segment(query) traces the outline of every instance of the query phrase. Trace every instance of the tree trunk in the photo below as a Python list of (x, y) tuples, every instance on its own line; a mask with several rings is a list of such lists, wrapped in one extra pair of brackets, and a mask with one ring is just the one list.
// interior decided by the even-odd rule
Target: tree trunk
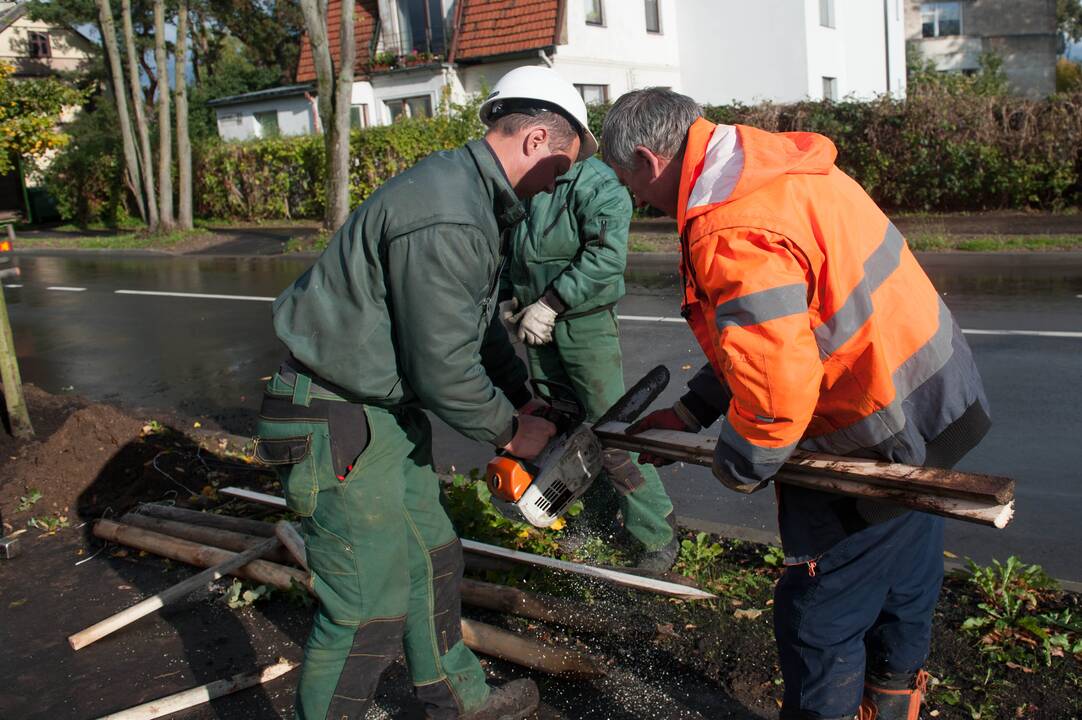
[(6, 308), (2, 285), (0, 285), (0, 381), (2, 385), (11, 432), (14, 437), (21, 440), (33, 439), (34, 433), (23, 392), (13, 337)]
[(148, 224), (151, 231), (157, 231), (159, 220), (153, 172), (153, 158), (144, 106), (144, 98), (139, 76), (139, 67), (136, 51), (132, 24), (130, 0), (121, 0), (122, 10), (122, 24), (128, 64), (129, 88), (142, 157), (141, 170), (142, 168), (143, 192), (147, 205)]
[[(109, 66), (112, 87), (121, 131), (123, 152), (130, 184), (134, 189), (140, 187), (138, 162), (134, 140), (125, 97), (122, 66), (117, 45), (115, 25), (109, 0), (97, 0), (103, 41), (106, 51), (106, 59)], [(137, 207), (143, 222), (148, 222), (147, 212), (141, 193), (134, 193)]]
[(193, 229), (191, 147), (188, 129), (188, 110), (186, 72), (186, 61), (189, 19), (188, 14), (188, 0), (180, 0), (178, 9), (177, 36), (174, 55), (175, 61), (176, 128), (177, 136), (178, 178), (179, 185), (177, 226), (182, 230), (189, 230)]
[(159, 203), (159, 228), (166, 233), (174, 228), (172, 188), (172, 145), (170, 107), (165, 30), (165, 15), (164, 0), (154, 0), (155, 47), (155, 62), (158, 79), (159, 156)]
[(356, 50), (354, 32), (354, 7), (352, 2), (342, 3), (341, 20), (341, 50), (338, 70), (336, 74), (328, 43), (326, 23), (327, 19), (326, 4), (315, 0), (301, 0), (301, 6), (312, 49), (317, 78), (319, 116), (324, 130), (324, 143), (326, 155), (327, 197), (324, 219), (324, 228), (334, 231), (344, 223), (349, 213), (349, 146), (350, 112)]

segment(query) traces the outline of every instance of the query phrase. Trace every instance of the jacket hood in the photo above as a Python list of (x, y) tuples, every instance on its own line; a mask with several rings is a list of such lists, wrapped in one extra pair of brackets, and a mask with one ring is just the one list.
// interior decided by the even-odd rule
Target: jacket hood
[(745, 197), (782, 176), (807, 174), (825, 175), (833, 168), (837, 153), (835, 145), (823, 135), (806, 132), (771, 133), (745, 125), (717, 125), (701, 118), (689, 130), (681, 175), (678, 211), (678, 229), (682, 232), (687, 221), (712, 209)]

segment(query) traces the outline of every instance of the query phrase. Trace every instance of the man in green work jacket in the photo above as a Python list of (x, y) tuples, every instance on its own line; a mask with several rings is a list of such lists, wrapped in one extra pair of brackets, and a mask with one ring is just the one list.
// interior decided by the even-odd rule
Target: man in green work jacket
[(295, 708), (298, 719), (364, 717), (383, 670), (404, 651), (416, 693), (431, 720), (501, 720), (527, 717), (539, 704), (535, 683), (522, 679), (491, 690), (476, 656), (463, 644), (460, 626), (461, 545), (439, 501), (439, 483), (433, 467), (428, 409), (464, 435), (528, 459), (539, 453), (556, 429), (547, 421), (527, 413), (537, 404), (526, 388), (527, 375), (496, 316), (496, 296), (509, 231), (526, 215), (521, 201), (547, 188), (578, 159), (594, 154), (598, 145), (586, 125), (586, 109), (575, 89), (546, 67), (517, 68), (500, 80), (480, 110), (489, 129), (484, 138), (455, 150), (436, 153), (386, 183), (353, 212), (315, 264), (280, 295), (273, 305), (274, 330), (291, 354), (266, 387), (257, 434), (257, 458), (280, 468), (287, 504), (301, 519), (312, 589), (320, 600), (301, 670)]
[[(532, 377), (569, 385), (586, 408), (588, 421), (595, 421), (625, 392), (615, 303), (623, 296), (628, 237), (632, 207), (629, 194), (606, 163), (595, 157), (580, 162), (556, 181), (554, 193), (535, 195), (527, 204), (528, 220), (515, 227), (505, 281), (509, 281), (517, 314), (517, 335), (527, 343), (527, 355)], [(626, 531), (641, 546), (638, 567), (660, 573), (671, 569), (678, 546), (674, 535), (673, 506), (653, 465), (639, 465), (628, 451), (608, 449), (603, 457), (607, 483), (596, 481), (586, 495), (586, 521), (603, 531), (612, 525), (618, 508)]]

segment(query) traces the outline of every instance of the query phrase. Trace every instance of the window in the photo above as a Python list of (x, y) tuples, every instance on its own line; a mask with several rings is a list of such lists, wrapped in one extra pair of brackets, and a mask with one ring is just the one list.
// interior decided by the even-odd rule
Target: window
[(824, 100), (835, 101), (838, 99), (837, 94), (837, 79), (833, 77), (827, 77), (822, 77), (823, 90), (822, 97)]
[(647, 33), (661, 33), (659, 5), (660, 0), (645, 0), (646, 26)]
[(32, 31), (28, 33), (28, 54), (30, 58), (47, 58), (51, 57), (51, 47), (49, 34), (46, 32), (38, 32)]
[(574, 86), (578, 91), (586, 104), (599, 104), (607, 102), (608, 98), (608, 85), (584, 84), (575, 84)]
[(278, 121), (278, 116), (277, 111), (254, 112), (254, 116), (258, 129), (258, 136), (262, 138), (269, 138), (278, 137), (280, 133)]
[(404, 117), (432, 117), (432, 112), (431, 97), (427, 95), (418, 96), (388, 100), (386, 104), (391, 114), (391, 118), (392, 122)]
[(926, 38), (958, 35), (962, 35), (962, 19), (961, 2), (955, 1), (953, 2), (927, 2), (921, 4), (922, 36)]
[(350, 128), (357, 129), (369, 127), (368, 104), (361, 104), (351, 106), (350, 119)]
[(586, 16), (586, 23), (590, 25), (603, 25), (604, 23), (602, 0), (585, 0)]
[(401, 36), (398, 40), (397, 50), (404, 55), (413, 52), (426, 52), (442, 56), (446, 51), (446, 36), (440, 0), (397, 0), (398, 23)]
[(835, 22), (835, 15), (834, 0), (819, 0), (819, 5), (820, 25), (824, 27), (832, 28), (836, 27)]

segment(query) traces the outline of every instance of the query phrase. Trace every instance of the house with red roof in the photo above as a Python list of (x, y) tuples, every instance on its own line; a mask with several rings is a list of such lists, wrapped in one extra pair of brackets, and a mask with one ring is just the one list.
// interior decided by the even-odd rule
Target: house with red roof
[[(654, 86), (669, 87), (707, 103), (869, 98), (885, 93), (905, 96), (904, 0), (354, 0), (356, 48), (352, 117), (355, 126), (384, 125), (399, 118), (433, 115), (445, 99), (459, 103), (491, 86), (506, 72), (521, 65), (548, 65), (574, 84), (588, 103), (607, 102), (632, 89)], [(316, 79), (310, 44), (303, 38), (295, 85), (277, 102), (290, 104), (291, 127), (300, 127), (302, 111), (308, 114), (304, 132), (318, 130), (311, 95)], [(328, 42), (337, 62), (341, 0), (328, 0)], [(245, 97), (227, 99), (234, 109)]]

